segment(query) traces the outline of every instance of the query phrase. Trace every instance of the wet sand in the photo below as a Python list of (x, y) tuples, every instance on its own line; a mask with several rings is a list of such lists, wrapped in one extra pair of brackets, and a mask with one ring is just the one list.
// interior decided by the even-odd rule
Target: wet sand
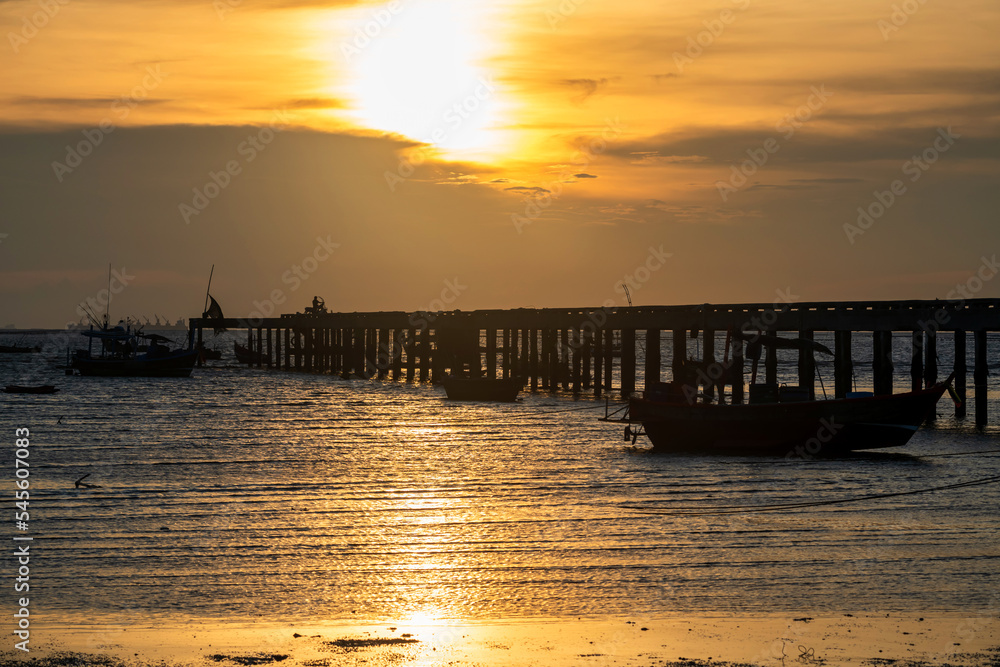
[(784, 615), (741, 617), (716, 616), (587, 620), (543, 619), (529, 621), (481, 623), (408, 623), (297, 625), (213, 623), (202, 621), (168, 624), (141, 621), (127, 627), (40, 624), (33, 629), (30, 654), (5, 649), (2, 656), (2, 665), (30, 662), (40, 667), (78, 665), (134, 666), (149, 665), (279, 665), (283, 667), (331, 667), (335, 665), (467, 667), (478, 665), (615, 665), (624, 666), (730, 664), (777, 665), (966, 665), (980, 667), (1000, 665), (1000, 619), (986, 615), (922, 615), (908, 614), (864, 614), (815, 617)]

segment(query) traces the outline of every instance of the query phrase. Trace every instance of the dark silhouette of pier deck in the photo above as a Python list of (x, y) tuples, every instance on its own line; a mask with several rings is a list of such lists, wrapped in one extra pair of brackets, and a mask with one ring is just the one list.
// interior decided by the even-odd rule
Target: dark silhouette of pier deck
[[(204, 328), (247, 329), (248, 348), (258, 353), (256, 367), (412, 381), (439, 381), (446, 372), (497, 377), (522, 376), (531, 390), (589, 392), (598, 397), (615, 391), (627, 395), (636, 390), (637, 339), (645, 352), (645, 386), (663, 380), (661, 332), (671, 331), (673, 374), (695, 349), (693, 338), (700, 338), (698, 376), (703, 392), (711, 394), (730, 379), (744, 377), (746, 343), (731, 334), (735, 332), (781, 334), (813, 339), (816, 332), (831, 332), (835, 343), (833, 394), (841, 398), (851, 391), (854, 372), (852, 345), (856, 335), (871, 335), (873, 388), (876, 395), (893, 393), (893, 332), (909, 332), (910, 377), (913, 390), (939, 381), (938, 345), (951, 345), (954, 353), (954, 387), (962, 401), (955, 413), (964, 418), (967, 381), (966, 354), (970, 335), (974, 354), (973, 375), (976, 424), (987, 423), (988, 332), (1000, 330), (1000, 299), (972, 299), (961, 301), (924, 301), (821, 302), (592, 308), (559, 308), (426, 312), (371, 312), (337, 313), (320, 308), (265, 319), (190, 319), (191, 338), (201, 343)], [(800, 385), (814, 397), (817, 377), (813, 353), (795, 351)], [(764, 383), (777, 383), (777, 355), (769, 350), (764, 358)], [(728, 401), (744, 401), (744, 382), (735, 381)], [(716, 350), (716, 334), (728, 335), (726, 350)], [(612, 381), (617, 369), (617, 387)]]

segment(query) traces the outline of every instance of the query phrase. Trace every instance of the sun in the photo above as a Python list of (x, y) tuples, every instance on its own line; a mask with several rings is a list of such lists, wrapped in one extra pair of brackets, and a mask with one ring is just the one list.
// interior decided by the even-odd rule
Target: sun
[(501, 107), (499, 86), (485, 64), (495, 47), (484, 27), (489, 17), (479, 3), (453, 0), (395, 0), (383, 5), (371, 6), (352, 12), (348, 41), (342, 44), (340, 54), (348, 69), (347, 95), (358, 123), (366, 127), (399, 134), (433, 146), (446, 153), (487, 152), (499, 141), (494, 130), (499, 123)]

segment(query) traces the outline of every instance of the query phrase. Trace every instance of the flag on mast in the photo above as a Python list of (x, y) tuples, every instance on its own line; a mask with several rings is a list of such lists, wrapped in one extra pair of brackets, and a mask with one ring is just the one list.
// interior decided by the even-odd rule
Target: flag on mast
[[(225, 319), (223, 312), (221, 307), (215, 299), (209, 294), (210, 304), (207, 310), (204, 314), (204, 318), (209, 319)], [(226, 329), (222, 327), (215, 327), (214, 331), (216, 335), (226, 331)]]

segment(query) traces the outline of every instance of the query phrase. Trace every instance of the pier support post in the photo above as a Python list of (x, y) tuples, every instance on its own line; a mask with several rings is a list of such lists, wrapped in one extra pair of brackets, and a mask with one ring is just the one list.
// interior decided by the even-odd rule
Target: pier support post
[(934, 329), (928, 329), (926, 333), (924, 350), (925, 352), (924, 377), (925, 386), (929, 387), (934, 385), (938, 379), (937, 354), (937, 331)]
[(875, 331), (873, 335), (873, 386), (875, 395), (888, 395), (893, 393), (892, 335), (892, 331)]
[(559, 382), (564, 390), (569, 390), (571, 381), (571, 362), (570, 357), (571, 349), (569, 343), (569, 330), (564, 328), (560, 333), (560, 338), (558, 346), (558, 352), (559, 362), (558, 366), (559, 376)]
[(593, 388), (595, 398), (599, 398), (602, 396), (603, 384), (603, 373), (604, 341), (604, 333), (602, 329), (597, 329), (594, 334), (593, 360), (594, 372)]
[[(799, 386), (807, 389), (810, 401), (815, 399), (815, 377), (816, 373), (814, 351), (810, 350), (800, 350), (798, 361)], [(814, 332), (810, 330), (801, 330), (798, 334), (801, 339), (814, 340)]]
[[(199, 326), (197, 330), (197, 347), (198, 351), (203, 350), (203, 328)], [(203, 362), (202, 357), (199, 353), (199, 356), (197, 362), (198, 367), (203, 367)]]
[(614, 342), (614, 329), (605, 329), (604, 334), (605, 339), (604, 346), (604, 389), (610, 393), (613, 389)]
[[(715, 331), (706, 329), (702, 332), (703, 340), (703, 357), (702, 361), (704, 372), (701, 379), (703, 387), (703, 392), (709, 401), (713, 400), (716, 392), (716, 381), (715, 376), (717, 371), (715, 355)], [(723, 392), (719, 391), (720, 400)]]
[(744, 351), (743, 342), (740, 338), (733, 337), (732, 342), (732, 365), (730, 369), (730, 378), (732, 385), (732, 404), (738, 405), (743, 404), (745, 399), (744, 392)]
[(427, 326), (420, 330), (418, 350), (420, 373), (419, 377), (421, 382), (427, 382), (430, 376), (431, 352), (430, 330)]
[(974, 373), (975, 397), (975, 420), (976, 426), (985, 426), (987, 422), (987, 394), (988, 388), (987, 331), (977, 329), (974, 333)]
[(433, 335), (427, 343), (428, 352), (431, 356), (431, 382), (437, 384), (443, 381), (445, 360), (441, 343), (441, 329), (433, 329)]
[(622, 340), (621, 373), (622, 383), (621, 392), (623, 397), (629, 397), (635, 390), (636, 368), (636, 352), (635, 348), (636, 338), (636, 329), (622, 329), (621, 342)]
[(924, 348), (924, 332), (920, 330), (916, 330), (912, 332), (911, 355), (911, 366), (910, 370), (911, 380), (911, 390), (916, 391), (922, 388), (924, 372), (923, 366)]
[(852, 331), (835, 331), (835, 398), (845, 398), (848, 392), (853, 391)]
[(256, 364), (257, 368), (262, 368), (263, 364), (263, 351), (262, 347), (263, 335), (263, 330), (262, 326), (257, 327), (256, 340), (256, 348), (255, 350), (257, 354), (256, 359)]
[(680, 378), (681, 368), (687, 357), (687, 331), (684, 329), (672, 330), (672, 379), (676, 381)]
[(529, 337), (529, 358), (530, 386), (532, 391), (537, 390), (539, 385), (539, 344), (538, 337), (540, 332), (536, 329), (531, 329)]
[(284, 328), (284, 367), (286, 371), (291, 370), (291, 351), (290, 340), (291, 332), (289, 328)]
[(959, 401), (955, 408), (955, 414), (956, 418), (965, 418), (967, 413), (966, 405), (967, 391), (966, 387), (967, 377), (967, 367), (966, 358), (967, 354), (966, 333), (963, 329), (954, 332), (954, 368), (955, 376), (953, 385)]
[(485, 329), (485, 357), (486, 377), (493, 380), (496, 376), (497, 364), (497, 352), (496, 348), (497, 336), (497, 330), (492, 328)]
[(272, 330), (270, 327), (266, 330), (267, 350), (266, 354), (267, 358), (267, 366), (270, 370), (273, 366), (273, 361), (274, 359), (272, 343)]
[(412, 327), (407, 330), (407, 335), (404, 347), (406, 358), (406, 382), (414, 382), (416, 375), (416, 359), (417, 337), (417, 329)]
[(385, 380), (388, 376), (389, 367), (391, 363), (391, 342), (389, 330), (385, 328), (378, 330), (378, 343), (375, 355), (377, 363), (377, 376), (379, 380)]
[(647, 329), (645, 336), (646, 339), (645, 344), (644, 386), (647, 390), (660, 381), (661, 354), (660, 341), (660, 329)]
[(774, 346), (766, 349), (765, 364), (765, 383), (769, 385), (777, 385), (777, 350)]
[(554, 391), (553, 381), (555, 373), (555, 363), (553, 358), (554, 350), (554, 340), (555, 332), (550, 329), (543, 329), (541, 332), (541, 358), (542, 388), (548, 391)]
[(573, 328), (571, 336), (571, 341), (570, 350), (572, 369), (572, 390), (574, 394), (579, 394), (582, 390), (582, 370), (583, 366), (582, 351), (582, 337), (580, 329)]

